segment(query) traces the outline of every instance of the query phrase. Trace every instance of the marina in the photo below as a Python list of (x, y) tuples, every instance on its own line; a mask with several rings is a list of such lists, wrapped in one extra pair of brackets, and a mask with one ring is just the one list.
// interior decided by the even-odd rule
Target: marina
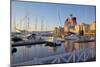
[(62, 27), (60, 30), (60, 28), (60, 26), (58, 30), (57, 28), (53, 31), (42, 31), (42, 25), (41, 27), (41, 31), (35, 31), (31, 32), (25, 31), (22, 32), (22, 29), (19, 33), (15, 32), (15, 33), (13, 32), (11, 36), (12, 36), (11, 41), (12, 50), (11, 48), (12, 56), (12, 66), (25, 65), (31, 65), (35, 64), (33, 65), (42, 64), (50, 64), (67, 63), (82, 62), (95, 61), (96, 59), (96, 38), (94, 33), (92, 34), (86, 34), (83, 32), (83, 28), (79, 33), (71, 32), (67, 32), (66, 34), (62, 34), (62, 30), (61, 29), (63, 29)]
[[(12, 47), (19, 46), (25, 46), (29, 45), (42, 44), (47, 44), (48, 46), (48, 44), (52, 46), (53, 45), (55, 44), (58, 45), (56, 44), (61, 45), (61, 43), (65, 41), (66, 40), (74, 40), (75, 43), (81, 43), (90, 42), (94, 42), (96, 40), (95, 37), (79, 36), (75, 35), (73, 35), (73, 34), (69, 36), (65, 36), (64, 38), (49, 36), (44, 36), (46, 35), (43, 36), (39, 35), (39, 36), (34, 34), (33, 36), (33, 34), (30, 36), (25, 37), (27, 38), (23, 37), (25, 38), (21, 37), (20, 36), (19, 41), (14, 42), (12, 42)], [(16, 36), (16, 41), (18, 39)], [(14, 41), (14, 39), (12, 40)]]
[(16, 0), (12, 1), (12, 6), (13, 4), (12, 10), (11, 29), (11, 66), (34, 65), (51, 64), (70, 63), (85, 62), (96, 61), (96, 23), (95, 12), (95, 8), (94, 6), (90, 6), (88, 7), (84, 5), (85, 6), (70, 4), (54, 4), (46, 3), (32, 2), (34, 3), (27, 2), (23, 2), (15, 1)]
[[(96, 45), (95, 47), (95, 42), (79, 43), (74, 43), (74, 42), (70, 40), (66, 40), (66, 41), (62, 43), (62, 44), (58, 46), (58, 45), (53, 46), (49, 45), (48, 46), (45, 44), (29, 45), (17, 47), (13, 47), (16, 48), (17, 51), (16, 52), (12, 54), (13, 59), (12, 63), (14, 64), (12, 65), (19, 65), (34, 64), (43, 64), (48, 63), (46, 64), (57, 63), (61, 63), (66, 62), (64, 63), (68, 62), (66, 63), (75, 62), (82, 62), (90, 60), (90, 61), (93, 60), (94, 62), (93, 57), (94, 59), (96, 55), (95, 51), (96, 51), (95, 49)], [(18, 58), (20, 59), (17, 59)]]

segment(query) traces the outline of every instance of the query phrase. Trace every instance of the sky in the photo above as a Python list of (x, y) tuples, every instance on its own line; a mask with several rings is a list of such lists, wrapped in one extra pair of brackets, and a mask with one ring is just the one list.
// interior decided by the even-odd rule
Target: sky
[(47, 3), (31, 2), (26, 2), (16, 1), (12, 1), (12, 5), (11, 9), (12, 13), (11, 15), (12, 15), (12, 26), (14, 26), (13, 23), (17, 22), (16, 23), (16, 25), (20, 27), (18, 28), (22, 28), (23, 27), (24, 29), (25, 24), (27, 19), (24, 17), (28, 16), (29, 18), (29, 22), (30, 30), (35, 30), (35, 25), (37, 21), (37, 30), (40, 30), (41, 28), (41, 23), (43, 27), (42, 27), (45, 31), (46, 27), (48, 30), (52, 30), (55, 27), (62, 26), (63, 28), (65, 20), (69, 17), (70, 14), (73, 14), (74, 17), (77, 17), (77, 23), (85, 23), (89, 24), (96, 20), (95, 13), (96, 15), (95, 10), (95, 6), (81, 5), (64, 4), (61, 4)]

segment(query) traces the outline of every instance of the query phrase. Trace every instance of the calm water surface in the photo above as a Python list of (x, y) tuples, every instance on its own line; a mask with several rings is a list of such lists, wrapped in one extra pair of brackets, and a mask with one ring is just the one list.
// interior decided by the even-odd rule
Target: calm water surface
[(24, 46), (16, 47), (17, 48), (17, 52), (15, 53), (13, 53), (12, 58), (12, 63), (14, 64), (23, 62), (33, 60), (35, 58), (39, 58), (46, 57), (54, 55), (57, 55), (65, 53), (71, 52), (75, 50), (83, 49), (90, 48), (95, 48), (95, 44), (96, 46), (95, 42), (81, 43), (73, 43), (73, 41), (71, 40), (67, 40), (69, 41), (65, 41), (64, 44), (63, 42), (61, 46), (54, 46), (56, 47), (52, 46), (45, 46), (45, 44), (40, 44), (28, 46)]

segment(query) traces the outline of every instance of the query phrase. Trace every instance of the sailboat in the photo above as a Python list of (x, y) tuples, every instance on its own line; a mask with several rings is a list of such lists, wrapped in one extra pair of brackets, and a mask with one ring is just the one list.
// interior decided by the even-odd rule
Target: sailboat
[[(45, 45), (50, 46), (60, 46), (62, 42), (61, 41), (61, 37), (60, 39), (57, 35), (56, 37), (56, 33), (53, 37), (48, 37), (48, 43)], [(59, 9), (58, 12), (58, 17), (61, 25), (60, 15), (59, 14)], [(60, 29), (60, 26), (59, 27)]]

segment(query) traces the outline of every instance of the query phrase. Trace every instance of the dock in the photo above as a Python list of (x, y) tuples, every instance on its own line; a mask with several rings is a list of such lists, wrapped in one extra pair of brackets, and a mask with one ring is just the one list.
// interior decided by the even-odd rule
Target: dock
[(40, 40), (28, 40), (24, 41), (21, 41), (13, 43), (12, 42), (12, 47), (23, 46), (33, 45), (46, 43), (48, 41)]
[(82, 43), (93, 42), (97, 40), (88, 40), (80, 41), (82, 40), (78, 40), (74, 42), (77, 43)]

